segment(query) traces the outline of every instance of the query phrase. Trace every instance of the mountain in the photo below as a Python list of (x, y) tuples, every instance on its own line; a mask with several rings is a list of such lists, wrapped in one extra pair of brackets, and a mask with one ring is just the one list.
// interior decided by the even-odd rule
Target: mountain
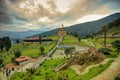
[[(120, 17), (120, 13), (114, 13), (116, 14), (112, 14), (108, 16), (98, 20), (84, 23), (74, 25), (67, 27), (65, 27), (65, 30), (68, 32), (76, 32), (81, 36), (83, 36), (87, 34), (93, 34), (91, 33), (96, 32), (100, 30), (103, 25), (106, 25), (111, 22), (115, 20)], [(59, 30), (59, 28), (55, 29), (50, 31), (44, 32), (40, 34), (36, 34), (39, 35), (43, 35), (41, 36), (46, 35), (48, 36), (53, 35), (57, 35), (57, 34)], [(34, 36), (36, 36), (35, 34)]]
[[(84, 23), (80, 24), (73, 25), (68, 27), (65, 27), (65, 30), (68, 32), (76, 32), (81, 36), (85, 36), (83, 35), (90, 33), (88, 34), (95, 32), (96, 32), (101, 29), (101, 25), (102, 26), (109, 23), (110, 22), (111, 22), (116, 19), (120, 17), (120, 13), (117, 13), (110, 15), (104, 18), (94, 21)], [(43, 35), (41, 36), (46, 35), (48, 36), (53, 35), (57, 35), (57, 34), (59, 30), (59, 28), (56, 28), (58, 29), (54, 29), (49, 31), (44, 32), (42, 31), (29, 31), (19, 32), (5, 31), (1, 31), (0, 29), (0, 37), (3, 37), (8, 36), (12, 39), (15, 39), (20, 38), (18, 39), (22, 38), (21, 39), (25, 37), (32, 37), (38, 35)]]
[(18, 39), (16, 38), (21, 39), (25, 37), (33, 35), (38, 34), (41, 32), (39, 31), (28, 31), (18, 32), (6, 31), (0, 31), (0, 37), (3, 37), (8, 36), (12, 39)]

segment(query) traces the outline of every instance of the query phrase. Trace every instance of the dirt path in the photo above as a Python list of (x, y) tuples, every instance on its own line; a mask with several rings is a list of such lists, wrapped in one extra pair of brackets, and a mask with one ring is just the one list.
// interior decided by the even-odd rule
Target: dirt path
[(82, 72), (80, 71), (81, 67), (80, 65), (74, 65), (70, 66), (74, 71), (75, 69), (75, 71), (78, 75), (82, 75), (88, 73), (91, 68), (97, 66), (101, 65), (102, 64), (106, 64), (109, 60), (113, 60), (110, 58), (108, 59), (106, 59), (102, 62), (98, 64), (88, 66), (84, 71), (85, 72)]
[(116, 58), (114, 62), (104, 71), (95, 77), (90, 80), (115, 80), (113, 79), (117, 76), (116, 75), (120, 74), (120, 56), (117, 58)]
[(0, 73), (0, 80), (7, 80), (6, 76), (4, 76), (6, 75), (1, 72)]

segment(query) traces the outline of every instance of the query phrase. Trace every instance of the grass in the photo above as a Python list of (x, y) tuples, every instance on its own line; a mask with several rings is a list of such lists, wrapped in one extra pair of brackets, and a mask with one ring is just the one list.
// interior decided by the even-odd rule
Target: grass
[(78, 41), (76, 37), (69, 35), (66, 36), (65, 35), (62, 43), (65, 44), (73, 44), (78, 43)]
[[(21, 45), (23, 44), (17, 44), (13, 45), (9, 51), (7, 52), (2, 52), (1, 54), (7, 57), (2, 57), (3, 61), (4, 66), (5, 65), (9, 63), (11, 63), (11, 58), (15, 57), (14, 56), (14, 51), (20, 50), (22, 54), (22, 55), (32, 57), (39, 57), (40, 55), (40, 49), (39, 51), (40, 46), (43, 46), (45, 49), (44, 53), (48, 53), (56, 44), (56, 41), (51, 42), (53, 43), (47, 44), (43, 43), (41, 44), (37, 43), (39, 44), (35, 43), (37, 44), (27, 44)], [(9, 53), (10, 52), (9, 56), (7, 53)]]
[(48, 36), (46, 37), (54, 40), (58, 40), (58, 36)]
[(70, 69), (72, 68), (65, 69), (67, 70), (62, 70), (57, 73), (54, 72), (55, 67), (57, 67), (57, 66), (65, 61), (65, 59), (57, 59), (53, 60), (48, 60), (43, 63), (39, 68), (39, 70), (38, 68), (36, 72), (35, 70), (35, 73), (30, 76), (29, 73), (26, 72), (16, 73), (11, 77), (11, 80), (25, 80), (25, 79), (29, 80), (30, 77), (30, 80), (47, 80), (46, 78), (48, 78), (48, 80), (64, 80), (66, 77), (67, 79), (68, 80), (89, 80), (95, 76), (99, 74), (109, 67), (113, 61), (113, 60), (108, 61), (106, 64), (98, 66), (91, 68), (89, 72), (83, 75), (77, 75), (74, 70)]
[(11, 80), (25, 80), (25, 79), (29, 80), (30, 77), (30, 80), (46, 80), (46, 76), (48, 75), (52, 75), (52, 76), (57, 74), (55, 73), (54, 70), (58, 65), (63, 63), (65, 60), (66, 59), (55, 59), (53, 60), (48, 60), (43, 63), (35, 72), (32, 76), (28, 75), (30, 74), (26, 72), (15, 73), (11, 78)]
[[(45, 49), (44, 53), (47, 53), (55, 46), (56, 42), (55, 41), (49, 44), (32, 44), (28, 47), (26, 49), (22, 50), (22, 55), (25, 55), (31, 57), (36, 57), (40, 56), (40, 49), (39, 51), (40, 46), (44, 47)], [(35, 48), (35, 46), (36, 46), (36, 47)], [(34, 48), (33, 49), (33, 47), (34, 47)]]

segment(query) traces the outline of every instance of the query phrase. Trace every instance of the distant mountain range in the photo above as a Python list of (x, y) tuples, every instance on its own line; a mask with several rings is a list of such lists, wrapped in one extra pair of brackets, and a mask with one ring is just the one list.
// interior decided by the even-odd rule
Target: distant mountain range
[[(120, 13), (114, 13), (116, 14), (112, 14), (108, 16), (98, 20), (84, 23), (74, 25), (67, 27), (65, 27), (65, 30), (68, 32), (76, 32), (80, 35), (78, 36), (83, 36), (87, 34), (93, 34), (91, 33), (96, 32), (100, 30), (102, 26), (106, 25), (114, 20), (118, 19), (120, 17)], [(57, 35), (57, 34), (60, 29), (59, 28), (49, 31), (41, 33), (42, 34), (36, 34), (39, 35), (47, 35), (48, 36), (53, 35)], [(35, 34), (34, 36), (36, 36)]]
[[(65, 27), (65, 30), (68, 32), (76, 32), (81, 36), (85, 36), (83, 35), (90, 33), (88, 34), (95, 32), (96, 32), (101, 29), (101, 26), (108, 24), (108, 23), (113, 21), (114, 20), (115, 20), (120, 17), (120, 13), (114, 13), (116, 14), (112, 14), (104, 18), (94, 21), (83, 23), (74, 25), (67, 27)], [(57, 34), (59, 30), (59, 28), (57, 28), (55, 29), (41, 33), (40, 31), (32, 31), (18, 32), (3, 31), (0, 31), (0, 37), (8, 36), (13, 39), (17, 39), (17, 38), (21, 39), (25, 37), (31, 37), (39, 35), (43, 35), (41, 36), (46, 35), (48, 36), (53, 35), (57, 35)]]
[(18, 39), (16, 38), (21, 39), (25, 37), (33, 35), (38, 34), (41, 32), (39, 31), (28, 31), (18, 32), (6, 31), (0, 31), (0, 37), (3, 37), (8, 36), (13, 39)]

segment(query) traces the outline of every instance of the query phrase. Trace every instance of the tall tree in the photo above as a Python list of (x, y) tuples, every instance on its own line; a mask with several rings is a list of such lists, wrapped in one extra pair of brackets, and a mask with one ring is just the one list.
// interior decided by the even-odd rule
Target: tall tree
[(112, 42), (112, 46), (118, 50), (116, 51), (120, 51), (120, 40), (114, 40), (116, 41)]
[(2, 65), (3, 61), (4, 60), (0, 59), (0, 65)]
[(5, 46), (5, 49), (8, 51), (11, 47), (12, 43), (11, 45), (11, 41), (9, 37), (3, 37), (3, 41), (5, 42), (3, 42)]
[(18, 40), (17, 38), (16, 43), (19, 44), (20, 42), (19, 38)]
[(105, 26), (102, 26), (102, 30), (104, 37), (104, 41), (103, 44), (104, 42), (104, 47), (106, 47), (106, 43), (107, 35), (108, 28), (105, 24)]
[(81, 39), (79, 36), (78, 39), (79, 43)]
[(3, 51), (4, 45), (3, 39), (1, 37), (0, 39), (0, 51)]

